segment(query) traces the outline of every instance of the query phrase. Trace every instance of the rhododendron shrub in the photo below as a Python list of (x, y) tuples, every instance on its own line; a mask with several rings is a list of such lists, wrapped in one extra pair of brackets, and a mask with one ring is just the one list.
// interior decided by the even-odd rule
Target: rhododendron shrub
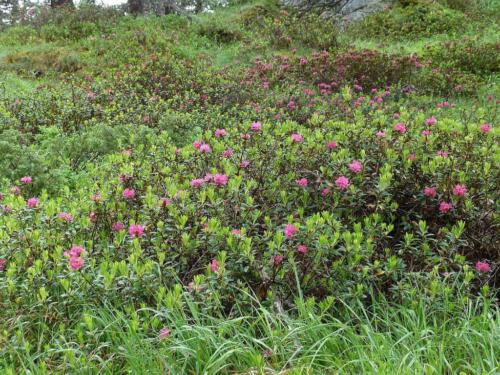
[[(401, 107), (395, 116), (391, 106), (370, 112), (368, 102), (358, 108), (352, 100), (355, 120), (336, 120), (317, 115), (305, 123), (255, 118), (225, 128), (224, 136), (217, 127), (198, 134), (194, 143), (178, 149), (165, 133), (145, 145), (111, 155), (93, 171), (93, 179), (73, 192), (68, 190), (53, 198), (44, 193), (34, 197), (23, 186), (16, 191), (3, 188), (0, 216), (0, 243), (3, 266), (0, 282), (8, 298), (17, 298), (27, 306), (37, 298), (36, 294), (17, 294), (18, 288), (38, 289), (37, 279), (51, 280), (45, 287), (51, 300), (57, 302), (62, 290), (67, 294), (66, 303), (83, 298), (130, 302), (155, 297), (161, 288), (178, 282), (208, 304), (215, 298), (227, 308), (248, 298), (240, 291), (251, 289), (259, 299), (277, 298), (289, 305), (299, 283), (301, 292), (309, 296), (360, 297), (375, 289), (395, 299), (410, 292), (415, 277), (430, 288), (436, 281), (446, 283), (465, 279), (472, 291), (479, 283), (493, 282), (498, 260), (495, 201), (498, 197), (497, 174), (493, 166), (498, 158), (498, 136), (492, 120), (487, 134), (480, 129), (482, 123), (465, 124), (445, 110), (433, 110), (436, 121), (426, 121), (430, 116)], [(64, 255), (76, 243), (84, 250), (81, 254)], [(432, 125), (432, 136), (422, 136), (422, 131)]]

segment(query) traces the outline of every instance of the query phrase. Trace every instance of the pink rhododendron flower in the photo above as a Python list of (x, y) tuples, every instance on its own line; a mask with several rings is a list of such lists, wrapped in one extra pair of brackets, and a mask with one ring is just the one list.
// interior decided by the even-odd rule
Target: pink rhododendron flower
[(321, 195), (324, 197), (326, 196), (330, 193), (330, 189), (329, 188), (325, 188), (321, 191)]
[(87, 93), (87, 99), (89, 100), (93, 100), (94, 98), (94, 93), (90, 91), (88, 92)]
[(437, 155), (444, 158), (448, 157), (448, 152), (441, 150), (437, 152)]
[(275, 266), (279, 265), (283, 262), (284, 258), (284, 257), (280, 255), (276, 255), (272, 257), (272, 261)]
[(435, 197), (437, 193), (437, 188), (435, 187), (427, 187), (427, 185), (424, 189), (424, 195), (428, 197), (435, 198)]
[(303, 136), (301, 134), (297, 133), (293, 133), (291, 136), (292, 141), (296, 143), (299, 143), (303, 141)]
[(251, 137), (251, 135), (247, 133), (243, 133), (245, 134), (241, 134), (240, 137), (241, 139), (245, 140), (249, 140)]
[(394, 126), (394, 130), (400, 133), (400, 134), (404, 134), (406, 131), (406, 126), (402, 123), (398, 123)]
[(124, 229), (125, 226), (124, 225), (122, 222), (115, 222), (114, 224), (113, 222), (111, 229), (112, 227), (112, 231), (117, 232), (118, 232)]
[(80, 257), (71, 257), (69, 261), (69, 262), (71, 269), (75, 270), (79, 270), (83, 267), (84, 263), (84, 259)]
[(248, 167), (250, 163), (250, 162), (246, 160), (242, 160), (240, 163), (240, 167), (244, 169)]
[(207, 144), (202, 144), (199, 148), (199, 150), (202, 154), (206, 154), (211, 152), (211, 149), (209, 145)]
[(219, 267), (218, 263), (216, 259), (213, 259), (210, 264), (210, 268), (213, 273), (214, 271), (214, 273), (218, 271)]
[(5, 213), (9, 213), (12, 212), (12, 208), (11, 207), (7, 205), (3, 205), (2, 208), (2, 209)]
[(133, 189), (127, 188), (123, 190), (122, 196), (126, 199), (130, 199), (134, 198), (135, 194), (135, 190)]
[(199, 188), (204, 185), (205, 182), (204, 179), (194, 179), (190, 181), (190, 186), (194, 188)]
[(72, 222), (73, 220), (73, 218), (71, 214), (64, 212), (60, 212), (59, 214), (59, 218), (63, 221), (68, 222)]
[(212, 182), (214, 177), (214, 175), (209, 173), (207, 173), (204, 178), (203, 178), (205, 182)]
[(26, 185), (31, 184), (32, 182), (32, 178), (29, 176), (25, 176), (20, 179), (21, 183), (25, 184)]
[(480, 129), (483, 134), (486, 134), (490, 132), (491, 128), (491, 126), (487, 123), (485, 123), (481, 125)]
[(335, 141), (330, 141), (327, 143), (327, 147), (330, 151), (331, 150), (337, 147), (337, 142)]
[(223, 186), (227, 184), (228, 180), (228, 176), (223, 174), (216, 174), (213, 179), (216, 185)]
[(363, 167), (360, 161), (356, 160), (353, 161), (353, 162), (349, 164), (349, 168), (351, 172), (356, 173), (356, 174), (361, 172), (363, 168)]
[(341, 176), (337, 178), (335, 182), (336, 186), (340, 189), (343, 190), (347, 189), (350, 184), (349, 180), (348, 178), (344, 176)]
[(193, 143), (193, 147), (196, 149), (200, 149), (200, 148), (202, 144), (202, 142), (198, 140), (195, 140)]
[(162, 328), (159, 332), (159, 338), (162, 340), (167, 340), (170, 335), (170, 330), (167, 328)]
[(297, 251), (302, 254), (306, 254), (308, 251), (308, 250), (307, 246), (301, 244), (301, 245), (298, 246)]
[(79, 257), (83, 254), (84, 250), (85, 249), (81, 246), (76, 245), (72, 246), (69, 252), (69, 256), (72, 257)]
[(253, 131), (258, 132), (262, 130), (262, 124), (259, 122), (253, 122), (251, 125), (250, 129)]
[(4, 196), (1, 192), (0, 195), (0, 202), (4, 200)]
[(168, 198), (164, 197), (160, 198), (160, 207), (164, 208), (172, 204), (172, 200)]
[(451, 210), (453, 206), (451, 202), (446, 202), (442, 201), (439, 206), (439, 209), (442, 214), (446, 213), (450, 210)]
[(215, 131), (215, 137), (220, 138), (224, 137), (228, 134), (227, 133), (225, 129), (221, 129), (217, 128)]
[(416, 154), (413, 153), (409, 154), (407, 159), (410, 161), (414, 161), (416, 156), (414, 155)]
[(431, 135), (431, 131), (427, 129), (426, 129), (422, 131), (422, 136), (427, 137)]
[(482, 273), (486, 273), (490, 271), (490, 267), (489, 263), (486, 262), (478, 261), (475, 266), (476, 270)]
[(29, 199), (28, 198), (27, 205), (31, 210), (31, 208), (35, 208), (38, 204), (39, 202), (38, 198), (34, 197), (33, 197)]
[(284, 231), (286, 238), (290, 239), (294, 237), (298, 232), (298, 228), (297, 228), (292, 224), (287, 224)]
[(302, 179), (297, 179), (296, 182), (299, 186), (303, 187), (307, 187), (308, 186), (308, 182), (307, 178), (300, 178)]
[(89, 218), (91, 222), (95, 222), (97, 221), (97, 217), (98, 217), (96, 212), (90, 212), (89, 214)]
[(230, 149), (225, 149), (227, 150), (224, 150), (222, 155), (224, 156), (222, 157), (229, 158), (233, 156), (233, 151)]
[(0, 272), (3, 272), (4, 271), (6, 267), (7, 261), (6, 259), (0, 258)]
[(457, 196), (464, 196), (467, 191), (466, 185), (456, 184), (453, 189), (453, 194)]
[(378, 131), (376, 134), (377, 138), (385, 138), (386, 136), (386, 132), (384, 131)]
[(134, 224), (135, 225), (130, 225), (128, 231), (130, 236), (135, 237), (142, 237), (144, 233), (144, 228), (142, 225)]
[(400, 114), (396, 112), (396, 113), (393, 114), (393, 119), (399, 119), (400, 118)]
[(230, 232), (234, 235), (239, 236), (241, 235), (241, 230), (239, 229), (234, 229)]
[(428, 126), (432, 126), (436, 125), (437, 121), (437, 119), (433, 116), (425, 120), (425, 124)]
[(98, 193), (96, 193), (91, 195), (91, 201), (96, 202), (98, 202), (102, 200), (102, 198), (100, 194)]
[(15, 195), (16, 195), (16, 196), (21, 194), (21, 188), (17, 186), (15, 186), (11, 188), (11, 193)]

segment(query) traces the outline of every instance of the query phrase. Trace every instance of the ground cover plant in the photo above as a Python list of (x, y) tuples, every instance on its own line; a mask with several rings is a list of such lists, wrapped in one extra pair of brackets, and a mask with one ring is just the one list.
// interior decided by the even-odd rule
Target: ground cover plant
[[(499, 30), (493, 1), (453, 6), (444, 2), (402, 2), (389, 12), (373, 16), (342, 30), (313, 13), (303, 15), (274, 3), (242, 3), (191, 18), (171, 16), (133, 18), (99, 7), (43, 13), (29, 25), (13, 26), (0, 34), (1, 77), (6, 77), (0, 97), (0, 366), (5, 374), (104, 373), (212, 374), (225, 373), (441, 373), (493, 374), (499, 371), (500, 331), (498, 300), (500, 250), (499, 216), (498, 40), (482, 26)], [(466, 16), (472, 21), (462, 28)]]

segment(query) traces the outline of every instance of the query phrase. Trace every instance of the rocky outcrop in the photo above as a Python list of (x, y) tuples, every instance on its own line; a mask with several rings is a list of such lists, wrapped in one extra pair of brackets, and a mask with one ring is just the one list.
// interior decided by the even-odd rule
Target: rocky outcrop
[(283, 5), (294, 7), (304, 11), (316, 9), (322, 11), (324, 16), (339, 18), (344, 21), (348, 22), (361, 19), (366, 16), (373, 13), (385, 10), (394, 4), (395, 0), (283, 0)]

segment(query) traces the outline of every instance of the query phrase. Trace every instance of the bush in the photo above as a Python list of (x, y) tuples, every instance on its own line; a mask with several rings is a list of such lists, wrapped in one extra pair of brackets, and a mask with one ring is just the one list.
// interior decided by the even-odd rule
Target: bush
[(466, 21), (464, 14), (458, 11), (455, 11), (436, 4), (429, 4), (424, 3), (406, 7), (396, 7), (389, 12), (380, 12), (365, 18), (365, 19), (351, 27), (349, 32), (356, 35), (360, 35), (371, 38), (383, 38), (388, 37), (396, 39), (416, 39), (446, 33), (450, 34), (462, 30)]

